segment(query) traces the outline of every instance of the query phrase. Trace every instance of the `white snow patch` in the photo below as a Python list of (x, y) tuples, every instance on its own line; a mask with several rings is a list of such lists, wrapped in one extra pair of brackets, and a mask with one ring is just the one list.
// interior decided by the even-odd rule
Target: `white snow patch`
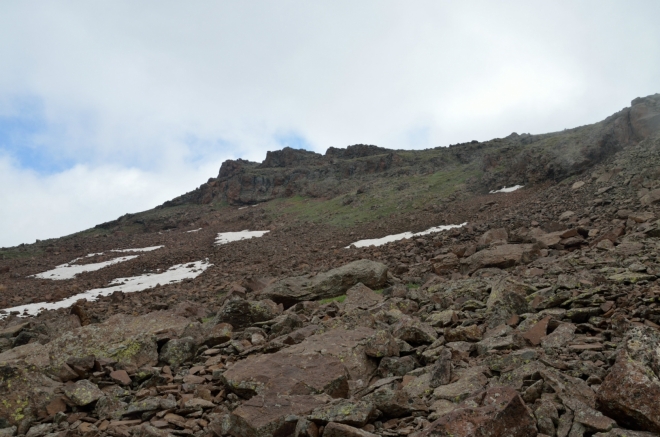
[(185, 232), (187, 233), (195, 233), (203, 229), (201, 228), (196, 229), (187, 231)]
[(380, 246), (392, 242), (413, 237), (426, 235), (464, 226), (468, 223), (466, 222), (459, 225), (446, 225), (434, 227), (428, 229), (417, 233), (407, 232), (386, 236), (381, 238), (360, 240), (346, 247), (347, 248), (354, 246), (358, 248), (372, 246)]
[(158, 245), (160, 246), (154, 246), (142, 248), (124, 249), (119, 249), (111, 250), (111, 252), (147, 252), (156, 250), (161, 248), (165, 246), (162, 245)]
[(179, 282), (186, 279), (191, 279), (197, 277), (212, 265), (207, 260), (175, 265), (171, 267), (165, 272), (125, 278), (117, 278), (110, 282), (109, 286), (105, 288), (93, 289), (70, 297), (60, 301), (51, 303), (47, 302), (41, 302), (2, 309), (4, 313), (0, 313), (0, 319), (6, 317), (11, 311), (18, 311), (20, 316), (31, 315), (36, 315), (45, 310), (51, 310), (70, 307), (78, 300), (82, 299), (93, 301), (100, 297), (109, 295), (117, 291), (121, 291), (127, 293), (137, 292), (152, 288), (159, 284), (162, 285)]
[[(77, 258), (68, 263), (57, 266), (53, 269), (45, 272), (30, 276), (41, 279), (62, 280), (71, 279), (81, 273), (99, 270), (110, 265), (121, 263), (138, 257), (138, 255), (131, 255), (115, 258), (104, 262), (79, 265), (73, 264), (82, 258)], [(85, 257), (100, 255), (102, 254), (90, 254)]]
[(236, 241), (244, 240), (245, 239), (258, 238), (271, 231), (268, 230), (264, 231), (254, 231), (245, 230), (237, 232), (230, 232), (218, 233), (215, 243), (217, 245), (221, 245)]
[(516, 186), (509, 187), (505, 187), (499, 190), (493, 190), (489, 192), (489, 194), (502, 193), (507, 193), (515, 191), (524, 187), (521, 185), (514, 185)]

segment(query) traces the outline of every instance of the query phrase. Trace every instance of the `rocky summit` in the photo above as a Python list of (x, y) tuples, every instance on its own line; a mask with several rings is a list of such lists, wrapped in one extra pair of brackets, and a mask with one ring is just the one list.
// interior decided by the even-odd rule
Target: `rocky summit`
[(632, 105), (595, 124), (548, 134), (512, 134), (503, 138), (414, 151), (360, 145), (330, 149), (324, 154), (291, 149), (269, 152), (262, 164), (241, 160), (224, 162), (217, 175), (199, 188), (148, 211), (128, 215), (69, 236), (0, 250), (0, 437), (168, 437), (283, 437), (454, 436), (647, 437), (660, 435), (660, 94), (632, 100)]

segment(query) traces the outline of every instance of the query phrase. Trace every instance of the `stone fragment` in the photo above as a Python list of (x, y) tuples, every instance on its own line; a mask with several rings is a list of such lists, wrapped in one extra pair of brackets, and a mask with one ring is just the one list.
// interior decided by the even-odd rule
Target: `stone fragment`
[(446, 385), (451, 382), (452, 374), (452, 354), (450, 350), (446, 348), (443, 348), (436, 362), (432, 365), (431, 372), (430, 387), (436, 388), (442, 385)]
[(336, 297), (344, 294), (357, 283), (361, 283), (372, 289), (378, 289), (383, 287), (387, 280), (387, 268), (384, 264), (364, 259), (355, 261), (335, 269), (330, 270), (324, 273), (320, 273), (313, 277), (303, 276), (286, 278), (269, 285), (258, 294), (263, 298), (270, 299), (277, 303), (281, 303), (287, 308), (299, 302), (324, 299)]
[(433, 270), (437, 275), (441, 275), (455, 270), (460, 264), (459, 258), (456, 254), (452, 253), (447, 253), (449, 254), (440, 255), (433, 258)]
[(391, 417), (401, 417), (411, 414), (416, 411), (426, 411), (426, 406), (422, 400), (416, 397), (411, 397), (409, 393), (399, 387), (398, 383), (394, 383), (381, 386), (361, 399), (368, 402), (376, 406), (382, 412)]
[(476, 350), (478, 355), (485, 355), (492, 351), (518, 349), (525, 346), (524, 340), (520, 334), (518, 333), (499, 337), (492, 337), (482, 340), (476, 344)]
[(392, 334), (397, 338), (412, 344), (417, 344), (432, 343), (437, 339), (437, 335), (434, 329), (429, 325), (416, 318), (410, 317), (405, 317), (392, 327)]
[(444, 327), (448, 326), (454, 322), (459, 321), (455, 310), (443, 310), (445, 311), (435, 312), (431, 314), (427, 317), (426, 322), (433, 327)]
[(203, 344), (207, 346), (212, 347), (226, 342), (231, 340), (231, 336), (233, 331), (233, 326), (228, 323), (218, 323), (214, 325), (206, 332), (205, 337)]
[(194, 339), (191, 337), (184, 337), (179, 339), (173, 339), (167, 342), (162, 348), (159, 354), (159, 361), (166, 363), (173, 367), (178, 367), (195, 356), (196, 346)]
[(536, 346), (540, 344), (542, 339), (546, 336), (547, 328), (548, 324), (552, 317), (549, 316), (544, 318), (538, 322), (531, 328), (523, 334), (523, 338), (525, 338), (531, 345)]
[(346, 292), (346, 299), (344, 302), (345, 311), (349, 311), (353, 309), (368, 309), (381, 303), (384, 299), (382, 295), (375, 292), (370, 288), (361, 283), (357, 283)]
[(332, 422), (326, 426), (324, 430), (323, 437), (377, 437), (377, 435), (370, 432), (346, 425)]
[(384, 357), (399, 356), (399, 347), (394, 337), (386, 330), (379, 330), (366, 339), (364, 350), (367, 356), (378, 358)]
[(660, 202), (660, 189), (656, 189), (656, 190), (651, 191), (645, 195), (640, 199), (640, 203), (644, 205), (649, 205)]
[(561, 348), (568, 344), (568, 342), (572, 341), (575, 336), (576, 325), (569, 323), (562, 323), (551, 333), (541, 340), (541, 346), (544, 348)]
[(473, 342), (477, 342), (481, 340), (483, 336), (482, 329), (478, 325), (474, 324), (469, 326), (461, 326), (456, 328), (450, 329), (445, 329), (444, 335), (446, 341), (451, 342), (460, 341)]
[(84, 406), (96, 401), (105, 394), (99, 389), (97, 385), (87, 380), (80, 380), (73, 384), (64, 386), (63, 390), (65, 395), (77, 406)]
[(554, 436), (556, 432), (556, 425), (559, 420), (559, 414), (553, 402), (546, 400), (541, 402), (534, 408), (534, 414), (536, 418), (538, 430), (542, 433), (550, 436)]
[(372, 403), (364, 401), (358, 401), (341, 400), (328, 404), (315, 409), (307, 418), (319, 425), (325, 425), (329, 422), (334, 422), (357, 427), (362, 427), (368, 423), (376, 414), (375, 407)]
[(465, 369), (459, 376), (458, 380), (449, 384), (440, 386), (435, 389), (433, 394), (436, 399), (443, 399), (458, 403), (475, 394), (482, 390), (488, 382), (487, 378), (484, 374), (484, 368), (480, 366)]
[(491, 229), (486, 232), (479, 238), (478, 242), (478, 246), (484, 247), (485, 246), (492, 246), (506, 244), (508, 241), (508, 234), (505, 228), (498, 228), (496, 229)]
[(526, 297), (526, 289), (524, 285), (507, 279), (501, 279), (494, 282), (489, 296), (487, 302), (486, 323), (489, 328), (493, 328), (507, 322), (512, 315), (518, 315), (529, 312), (529, 306)]
[(130, 377), (126, 371), (124, 370), (115, 370), (110, 373), (109, 376), (112, 380), (118, 384), (123, 385), (130, 385), (132, 381)]

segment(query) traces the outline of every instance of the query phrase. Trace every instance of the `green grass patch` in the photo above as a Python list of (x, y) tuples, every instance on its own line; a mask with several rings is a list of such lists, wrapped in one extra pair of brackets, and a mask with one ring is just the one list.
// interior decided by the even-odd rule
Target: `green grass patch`
[(345, 301), (346, 297), (346, 295), (343, 295), (335, 297), (320, 300), (319, 302), (321, 305), (326, 304), (333, 302), (337, 302), (340, 303)]

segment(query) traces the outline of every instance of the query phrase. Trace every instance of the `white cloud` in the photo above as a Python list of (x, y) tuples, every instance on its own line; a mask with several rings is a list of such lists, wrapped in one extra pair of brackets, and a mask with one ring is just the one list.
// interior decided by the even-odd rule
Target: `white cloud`
[(89, 167), (81, 164), (67, 171), (43, 176), (29, 170), (16, 169), (7, 158), (0, 158), (0, 203), (2, 210), (0, 217), (0, 245), (7, 246), (65, 235), (89, 228), (129, 212), (136, 212), (155, 207), (163, 202), (193, 189), (205, 181), (207, 175), (216, 173), (220, 162), (212, 162), (196, 168), (183, 166), (175, 168), (172, 172), (165, 171), (152, 173), (137, 169), (112, 166)]
[[(145, 209), (186, 191), (217, 173), (219, 162), (231, 156), (262, 160), (266, 150), (276, 149), (282, 132), (292, 132), (305, 138), (316, 151), (363, 142), (392, 148), (431, 147), (508, 135), (511, 131), (539, 133), (595, 122), (627, 105), (633, 97), (655, 93), (660, 72), (660, 29), (655, 22), (660, 13), (660, 2), (634, 1), (616, 3), (559, 1), (545, 4), (524, 1), (418, 2), (411, 4), (385, 0), (314, 2), (285, 0), (277, 2), (135, 2), (29, 1), (0, 3), (0, 115), (17, 110), (10, 102), (25, 97), (39, 100), (46, 129), (39, 134), (39, 148), (45, 156), (77, 164), (61, 174), (35, 174), (5, 160), (1, 176), (15, 192), (0, 187), (0, 197), (14, 199), (0, 219), (24, 213), (21, 233), (0, 233), (0, 245), (57, 235), (114, 218), (120, 213)], [(43, 222), (51, 198), (54, 204), (72, 206)], [(26, 199), (46, 197), (42, 204), (26, 205)], [(95, 189), (113, 202), (96, 201)]]

